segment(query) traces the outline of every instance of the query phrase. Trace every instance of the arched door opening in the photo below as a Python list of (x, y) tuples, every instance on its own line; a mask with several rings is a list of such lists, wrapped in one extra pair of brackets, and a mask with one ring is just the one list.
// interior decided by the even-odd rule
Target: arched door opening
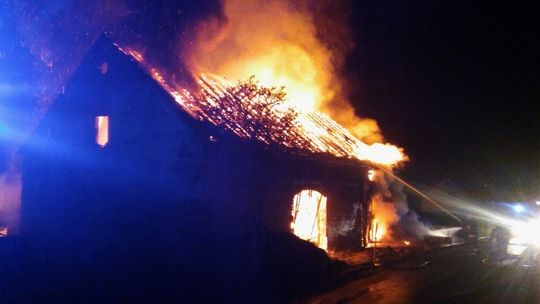
[(314, 190), (303, 190), (295, 195), (293, 200), (291, 229), (294, 234), (300, 238), (313, 243), (322, 249), (327, 250), (327, 221), (326, 217), (327, 197)]

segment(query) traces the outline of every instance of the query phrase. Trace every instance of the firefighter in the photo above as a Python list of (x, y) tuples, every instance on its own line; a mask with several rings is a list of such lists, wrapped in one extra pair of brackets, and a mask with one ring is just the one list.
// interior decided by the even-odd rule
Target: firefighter
[(507, 257), (507, 250), (509, 242), (511, 238), (511, 234), (508, 228), (500, 226), (496, 226), (492, 231), (489, 239), (490, 253), (490, 260), (494, 262), (500, 262), (504, 261)]

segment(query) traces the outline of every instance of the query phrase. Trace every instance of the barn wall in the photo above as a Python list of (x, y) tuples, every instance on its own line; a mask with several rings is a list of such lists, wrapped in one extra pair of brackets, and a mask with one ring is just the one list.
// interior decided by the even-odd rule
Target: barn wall
[[(208, 128), (189, 117), (132, 61), (120, 53), (105, 40), (97, 43), (26, 145), (23, 154), (22, 234), (32, 246), (39, 262), (32, 276), (42, 283), (43, 292), (89, 286), (88, 294), (97, 297), (113, 288), (120, 294), (125, 290), (141, 290), (141, 298), (156, 301), (162, 298), (172, 299), (189, 295), (189, 300), (208, 301), (210, 297), (244, 302), (260, 292), (266, 247), (265, 231), (277, 231), (290, 235), (292, 197), (303, 188), (314, 188), (329, 197), (329, 246), (338, 248), (359, 237), (353, 229), (336, 237), (336, 228), (351, 218), (352, 204), (360, 200), (366, 176), (365, 168), (304, 159), (280, 153), (272, 153), (259, 145), (245, 142), (213, 128)], [(94, 121), (96, 115), (110, 115), (110, 141), (103, 149), (96, 145)], [(218, 141), (209, 141), (210, 134)]]
[[(58, 98), (23, 150), (24, 163), (22, 236), (31, 244), (40, 263), (32, 275), (36, 281), (45, 282), (43, 290), (57, 290), (92, 286), (97, 290), (89, 292), (95, 295), (115, 287), (119, 293), (126, 289), (161, 292), (157, 294), (143, 294), (153, 301), (162, 297), (187, 295), (204, 299), (211, 297), (230, 299), (235, 297), (248, 298), (257, 292), (256, 286), (259, 236), (258, 201), (259, 188), (256, 154), (253, 149), (226, 135), (217, 134), (218, 142), (210, 142), (206, 130), (180, 110), (163, 91), (139, 67), (108, 44), (98, 42), (65, 90), (64, 94)], [(94, 118), (98, 115), (110, 115), (110, 142), (102, 149), (95, 142)], [(103, 74), (100, 67), (107, 62), (107, 73)], [(48, 286), (59, 282), (63, 286)], [(204, 291), (212, 286), (211, 294)]]
[(265, 185), (264, 216), (265, 229), (282, 233), (290, 233), (292, 217), (291, 212), (294, 195), (305, 189), (312, 189), (320, 192), (328, 198), (327, 207), (327, 228), (329, 249), (334, 250), (358, 248), (362, 246), (362, 236), (361, 225), (368, 219), (360, 212), (368, 207), (369, 195), (369, 183), (367, 179), (367, 167), (342, 163), (334, 161), (330, 162), (318, 159), (306, 159), (290, 157), (274, 157), (267, 162), (271, 164), (264, 173), (267, 179)]

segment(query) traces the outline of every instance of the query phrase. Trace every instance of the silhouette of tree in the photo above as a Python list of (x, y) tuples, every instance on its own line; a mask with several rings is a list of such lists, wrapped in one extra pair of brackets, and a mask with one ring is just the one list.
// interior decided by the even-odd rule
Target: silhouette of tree
[(205, 89), (203, 91), (203, 98), (210, 107), (205, 111), (208, 115), (210, 120), (217, 125), (223, 125), (230, 129), (242, 137), (259, 140), (267, 144), (284, 144), (290, 141), (291, 135), (297, 133), (296, 120), (298, 116), (298, 112), (293, 108), (285, 104), (286, 94), (283, 87), (261, 87), (253, 75), (248, 80), (239, 82), (238, 85)]

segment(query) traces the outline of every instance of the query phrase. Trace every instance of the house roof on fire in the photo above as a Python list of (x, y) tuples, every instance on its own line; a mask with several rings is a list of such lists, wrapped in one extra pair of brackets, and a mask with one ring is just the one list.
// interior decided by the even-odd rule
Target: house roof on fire
[[(273, 97), (267, 92), (252, 94), (253, 90), (245, 90), (242, 86), (254, 84), (250, 82), (238, 83), (214, 75), (202, 74), (195, 77), (198, 88), (190, 89), (186, 85), (176, 81), (176, 75), (168, 76), (168, 71), (160, 70), (147, 61), (143, 54), (134, 49), (119, 46), (115, 44), (118, 49), (138, 62), (151, 77), (171, 96), (182, 109), (192, 117), (202, 122), (207, 122), (232, 132), (241, 138), (254, 140), (292, 152), (304, 155), (315, 155), (326, 156), (355, 162), (389, 164), (382, 158), (387, 152), (387, 147), (392, 147), (393, 153), (401, 155), (401, 151), (397, 147), (381, 144), (370, 146), (358, 139), (338, 123), (323, 113), (294, 111), (294, 120), (289, 117), (291, 108), (285, 108), (281, 105), (270, 109), (268, 99)], [(264, 90), (269, 88), (258, 88)]]
[[(280, 150), (304, 156), (317, 157), (366, 164), (372, 163), (368, 154), (369, 146), (355, 137), (342, 126), (324, 114), (315, 112), (303, 112), (295, 111), (291, 120), (290, 111), (282, 106), (273, 106), (266, 100), (273, 97), (267, 92), (254, 96), (241, 89), (241, 84), (216, 76), (206, 74), (195, 77), (196, 86), (177, 81), (175, 75), (168, 76), (167, 71), (156, 68), (138, 51), (117, 45), (104, 36), (96, 41), (94, 47), (103, 48), (115, 53), (119, 51), (139, 64), (143, 69), (189, 116), (202, 123), (209, 124), (230, 132), (241, 138), (260, 142), (268, 146), (276, 147)], [(262, 103), (268, 106), (257, 106)]]

